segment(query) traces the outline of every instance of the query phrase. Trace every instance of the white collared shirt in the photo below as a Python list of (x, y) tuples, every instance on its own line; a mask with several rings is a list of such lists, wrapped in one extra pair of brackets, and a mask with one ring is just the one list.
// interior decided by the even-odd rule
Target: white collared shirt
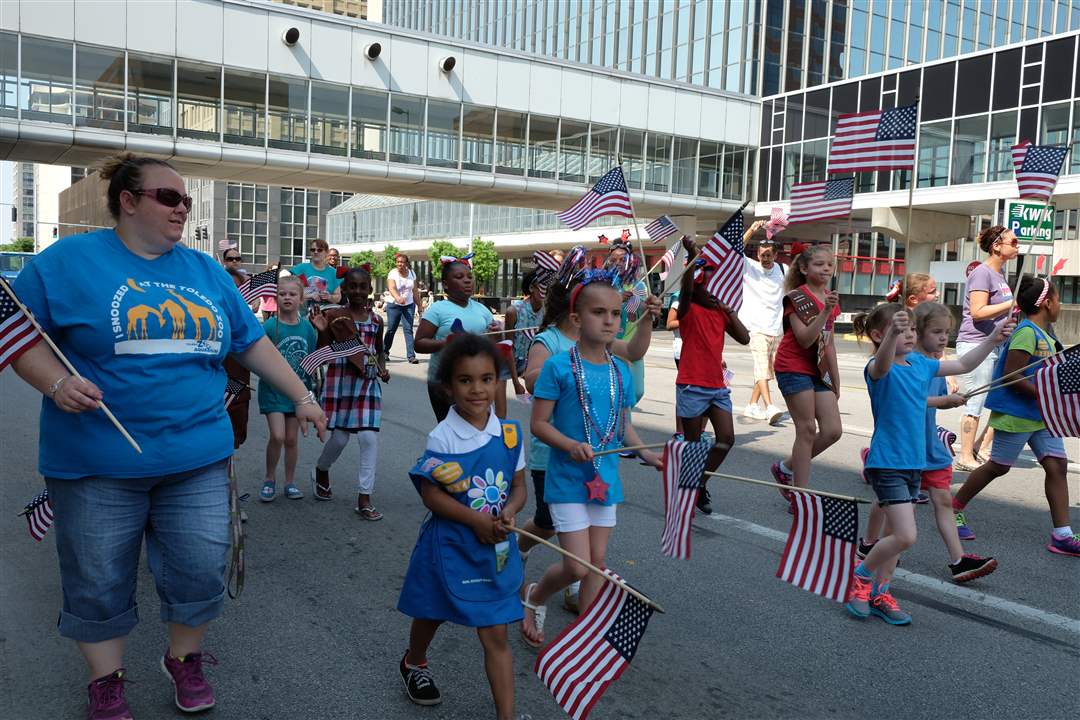
[[(493, 411), (489, 409), (489, 416), (485, 428), (479, 430), (458, 414), (455, 407), (451, 407), (447, 417), (429, 434), (426, 449), (432, 452), (461, 454), (471, 452), (485, 446), (493, 437), (502, 438), (502, 423)], [(519, 452), (515, 472), (525, 469), (525, 457), (523, 452)]]

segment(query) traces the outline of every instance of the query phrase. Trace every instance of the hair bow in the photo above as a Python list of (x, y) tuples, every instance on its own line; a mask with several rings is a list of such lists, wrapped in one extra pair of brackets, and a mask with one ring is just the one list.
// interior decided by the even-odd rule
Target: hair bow
[(771, 219), (766, 223), (765, 228), (767, 239), (772, 239), (774, 235), (778, 234), (788, 226), (788, 216), (781, 208), (773, 207)]
[(896, 279), (886, 294), (884, 299), (888, 302), (895, 302), (900, 298), (902, 290), (902, 280)]
[(587, 252), (583, 246), (579, 245), (573, 247), (565, 254), (564, 259), (556, 275), (557, 281), (567, 287), (569, 286), (575, 276), (583, 270), (586, 262)]
[(471, 260), (475, 253), (470, 252), (464, 256), (458, 257), (447, 255), (440, 256), (440, 263), (443, 265), (454, 263), (462, 263), (471, 267)]
[[(336, 268), (336, 278), (339, 279), (344, 278), (348, 273), (351, 268), (349, 266), (347, 262)], [(359, 267), (365, 268), (370, 274), (370, 263), (365, 263)]]
[(796, 241), (792, 243), (790, 254), (793, 258), (797, 256), (808, 249), (808, 245), (804, 243)]

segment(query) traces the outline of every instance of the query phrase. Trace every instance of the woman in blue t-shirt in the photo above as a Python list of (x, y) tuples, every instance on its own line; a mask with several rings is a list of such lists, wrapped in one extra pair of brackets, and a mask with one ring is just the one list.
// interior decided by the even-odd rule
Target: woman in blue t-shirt
[[(228, 461), (233, 452), (233, 435), (223, 400), (227, 378), (221, 362), (230, 353), (289, 398), (304, 431), (313, 422), (323, 438), (326, 420), (316, 400), (267, 338), (227, 273), (210, 256), (180, 245), (191, 202), (180, 175), (165, 161), (125, 154), (105, 162), (99, 176), (108, 182), (107, 205), (117, 227), (62, 239), (38, 255), (16, 280), (15, 291), (79, 373), (70, 373), (44, 342), (33, 345), (13, 362), (18, 375), (43, 394), (39, 438), (39, 466), (52, 500), (63, 597), (59, 633), (76, 641), (89, 667), (89, 719), (131, 717), (124, 696), (124, 640), (137, 623), (136, 584), (143, 535), (168, 631), (168, 645), (160, 664), (173, 680), (175, 704), (191, 713), (214, 706), (214, 693), (202, 672), (202, 640), (209, 622), (221, 614), (224, 603), (226, 558), (230, 546)], [(98, 408), (104, 400), (141, 447), (138, 455)]]

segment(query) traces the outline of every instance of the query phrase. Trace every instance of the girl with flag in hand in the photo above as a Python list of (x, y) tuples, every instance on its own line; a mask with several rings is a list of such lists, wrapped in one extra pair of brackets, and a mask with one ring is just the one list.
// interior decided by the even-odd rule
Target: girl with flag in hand
[[(682, 341), (681, 359), (676, 380), (676, 413), (682, 425), (684, 437), (687, 442), (696, 442), (700, 440), (706, 418), (711, 424), (716, 440), (706, 460), (705, 472), (715, 471), (723, 461), (734, 442), (731, 395), (724, 378), (723, 351), (725, 335), (729, 335), (743, 346), (749, 343), (749, 333), (732, 309), (722, 304), (707, 291), (708, 281), (717, 268), (702, 258), (695, 259), (696, 250), (688, 247), (688, 259), (696, 269), (684, 273), (680, 289), (680, 302), (677, 314)], [(709, 476), (703, 476), (695, 506), (704, 514), (711, 514), (712, 510), (706, 482)]]
[(912, 617), (900, 608), (889, 592), (890, 583), (900, 554), (916, 542), (914, 504), (927, 460), (927, 433), (911, 433), (912, 418), (925, 418), (928, 395), (934, 378), (970, 372), (1013, 332), (1014, 323), (1003, 324), (980, 345), (957, 360), (939, 360), (914, 351), (917, 339), (911, 312), (898, 303), (886, 303), (856, 317), (854, 322), (856, 335), (871, 338), (876, 352), (863, 370), (875, 423), (865, 473), (886, 515), (890, 534), (878, 541), (853, 573), (846, 607), (855, 617), (864, 618), (874, 614), (893, 625), (907, 625)]
[(512, 719), (514, 706), (513, 665), (506, 625), (522, 618), (522, 608), (517, 593), (522, 577), (522, 565), (511, 528), (527, 497), (524, 475), (525, 461), (518, 422), (499, 419), (491, 410), (499, 383), (500, 357), (492, 342), (476, 335), (462, 333), (445, 344), (437, 377), (451, 401), (446, 417), (428, 436), (426, 451), (409, 474), (430, 514), (422, 527), (412, 554), (397, 608), (412, 619), (408, 647), (398, 667), (409, 699), (420, 705), (436, 705), (443, 699), (428, 666), (427, 650), (443, 621), (476, 628), (485, 655), (485, 667), (499, 720)]
[(1045, 472), (1045, 493), (1050, 508), (1052, 530), (1047, 549), (1056, 554), (1080, 557), (1080, 537), (1071, 527), (1069, 517), (1069, 493), (1067, 481), (1067, 457), (1063, 440), (1050, 434), (1042, 418), (1032, 378), (1041, 365), (1032, 363), (1063, 349), (1052, 330), (1052, 325), (1059, 316), (1061, 305), (1057, 290), (1047, 278), (1025, 276), (1019, 285), (1016, 301), (1025, 318), (1014, 332), (1006, 349), (997, 359), (993, 371), (994, 380), (1026, 367), (1021, 381), (993, 389), (987, 396), (985, 406), (991, 410), (990, 425), (994, 432), (990, 459), (970, 474), (967, 480), (957, 493), (952, 503), (959, 532), (973, 540), (975, 536), (966, 523), (965, 508), (975, 496), (995, 479), (1008, 473), (1025, 445), (1029, 446)]
[[(616, 520), (616, 507), (623, 499), (616, 454), (595, 457), (594, 452), (641, 444), (630, 420), (630, 410), (634, 396), (634, 385), (628, 364), (608, 350), (619, 328), (622, 305), (620, 274), (609, 270), (588, 270), (569, 296), (569, 317), (579, 333), (575, 347), (553, 356), (545, 364), (535, 385), (531, 432), (551, 448), (545, 480), (545, 497), (561, 547), (600, 567), (604, 567), (608, 541)], [(581, 581), (580, 607), (587, 607), (598, 594), (602, 580), (574, 561), (567, 559), (548, 567), (539, 582), (525, 586), (522, 601), (526, 609), (521, 630), (525, 642), (537, 648), (544, 642), (543, 625), (546, 599), (575, 581)], [(660, 458), (654, 453), (641, 450), (640, 455), (647, 464), (660, 468)]]
[(381, 387), (378, 381), (389, 382), (390, 376), (385, 364), (382, 320), (371, 308), (370, 296), (372, 285), (369, 265), (348, 269), (341, 290), (348, 306), (324, 310), (312, 309), (311, 320), (319, 334), (319, 346), (356, 337), (364, 348), (361, 352), (332, 360), (328, 366), (322, 392), (322, 402), (332, 434), (325, 444), (311, 475), (312, 490), (316, 500), (328, 501), (333, 497), (328, 470), (338, 458), (352, 435), (356, 435), (360, 451), (355, 512), (364, 520), (377, 521), (384, 517), (371, 503), (378, 447), (377, 440), (381, 422)]

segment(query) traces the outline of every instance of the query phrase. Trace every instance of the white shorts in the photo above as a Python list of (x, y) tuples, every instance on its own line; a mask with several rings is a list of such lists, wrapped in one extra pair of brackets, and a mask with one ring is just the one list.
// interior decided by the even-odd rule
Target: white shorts
[(616, 505), (602, 505), (594, 503), (553, 503), (548, 505), (555, 532), (573, 532), (586, 529), (592, 526), (601, 527), (614, 527), (616, 523)]

